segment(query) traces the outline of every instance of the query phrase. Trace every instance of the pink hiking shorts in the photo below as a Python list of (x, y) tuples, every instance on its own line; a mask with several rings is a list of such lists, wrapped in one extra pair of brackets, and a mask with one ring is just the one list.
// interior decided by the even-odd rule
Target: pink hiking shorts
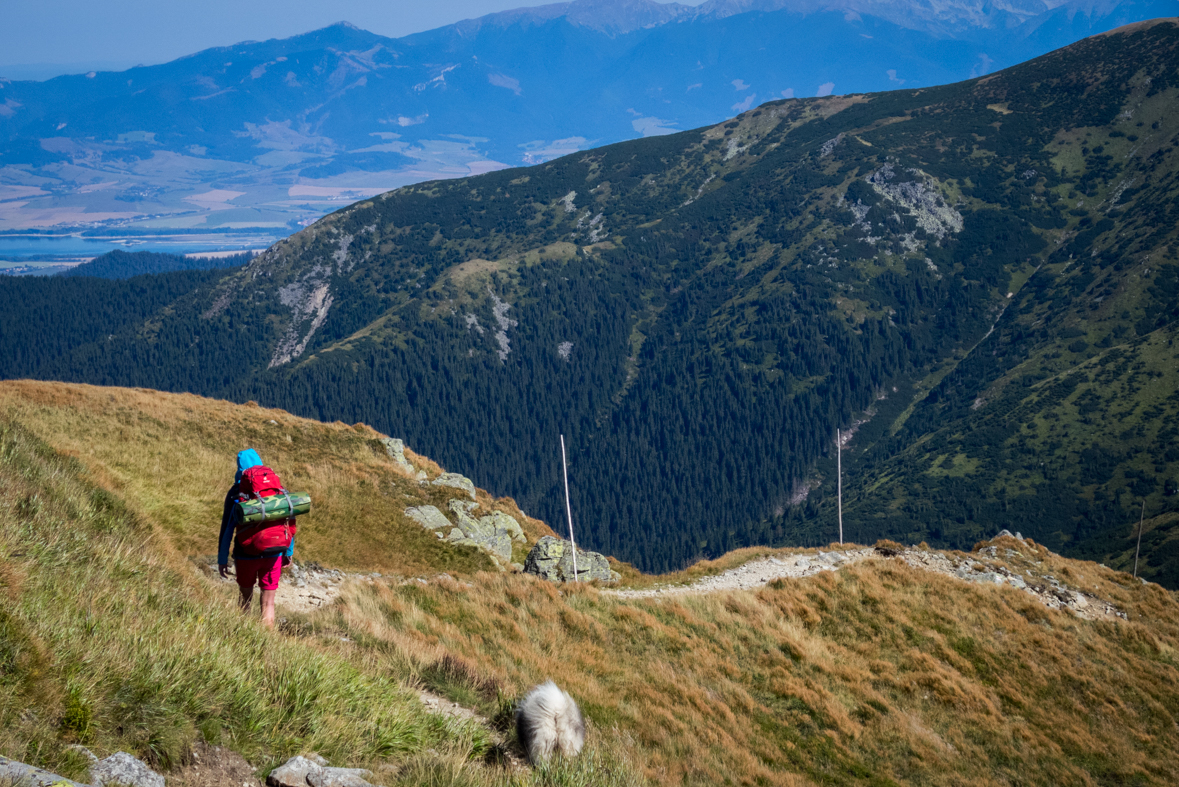
[(280, 582), (282, 567), (282, 555), (265, 557), (235, 560), (236, 579), (241, 589), (251, 589), (256, 583), (263, 590), (276, 590)]

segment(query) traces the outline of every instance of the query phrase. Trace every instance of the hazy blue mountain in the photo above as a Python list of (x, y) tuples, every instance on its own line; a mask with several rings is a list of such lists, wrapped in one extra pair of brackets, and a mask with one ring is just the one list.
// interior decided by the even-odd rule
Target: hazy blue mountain
[(267, 227), (285, 232), (347, 201), (426, 179), (460, 176), (550, 159), (593, 146), (714, 123), (770, 100), (942, 84), (992, 71), (1126, 22), (1175, 13), (1174, 0), (1049, 3), (1033, 0), (1002, 3), (942, 2), (712, 0), (698, 7), (641, 0), (581, 0), (497, 14), (394, 40), (342, 23), (293, 38), (211, 49), (161, 65), (27, 82), (0, 81), (0, 229), (89, 224), (136, 224), (150, 229)]

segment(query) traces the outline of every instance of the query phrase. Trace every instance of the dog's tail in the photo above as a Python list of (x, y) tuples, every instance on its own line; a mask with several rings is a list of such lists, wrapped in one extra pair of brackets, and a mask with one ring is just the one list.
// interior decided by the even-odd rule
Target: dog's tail
[(566, 757), (573, 757), (580, 753), (585, 741), (585, 725), (577, 703), (554, 683), (548, 681), (529, 692), (521, 702), (516, 712), (516, 723), (518, 740), (534, 764), (544, 761), (556, 753)]

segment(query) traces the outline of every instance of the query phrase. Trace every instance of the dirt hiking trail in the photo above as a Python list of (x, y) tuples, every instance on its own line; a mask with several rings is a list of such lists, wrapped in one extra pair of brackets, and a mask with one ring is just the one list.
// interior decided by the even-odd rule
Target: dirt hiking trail
[[(1004, 544), (985, 547), (973, 556), (918, 548), (862, 548), (765, 558), (747, 563), (718, 575), (703, 578), (689, 584), (630, 590), (606, 590), (608, 594), (623, 598), (659, 598), (737, 590), (754, 590), (780, 579), (800, 579), (824, 572), (835, 571), (870, 559), (901, 560), (912, 568), (953, 577), (973, 583), (1008, 585), (1031, 595), (1047, 607), (1054, 609), (1066, 609), (1083, 619), (1126, 619), (1126, 615), (1112, 604), (1089, 593), (1062, 583), (1053, 575), (1042, 570), (1042, 562), (1018, 549)], [(1013, 541), (1027, 543), (1005, 532)]]

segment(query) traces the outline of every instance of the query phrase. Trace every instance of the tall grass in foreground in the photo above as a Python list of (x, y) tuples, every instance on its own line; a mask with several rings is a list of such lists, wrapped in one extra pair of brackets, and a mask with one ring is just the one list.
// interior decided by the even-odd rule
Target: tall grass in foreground
[(183, 759), (197, 733), (240, 750), (256, 762), (273, 762), (300, 750), (315, 750), (342, 761), (367, 760), (407, 754), (457, 738), (470, 741), (474, 732), (423, 713), (417, 700), (395, 681), (374, 673), (328, 649), (311, 648), (265, 630), (236, 611), (228, 594), (209, 592), (185, 567), (161, 559), (152, 544), (152, 528), (134, 518), (112, 495), (82, 482), (76, 461), (61, 458), (9, 420), (0, 421), (0, 753), (77, 776), (85, 764), (63, 747), (76, 740), (104, 753), (120, 748), (138, 753), (165, 770)]

